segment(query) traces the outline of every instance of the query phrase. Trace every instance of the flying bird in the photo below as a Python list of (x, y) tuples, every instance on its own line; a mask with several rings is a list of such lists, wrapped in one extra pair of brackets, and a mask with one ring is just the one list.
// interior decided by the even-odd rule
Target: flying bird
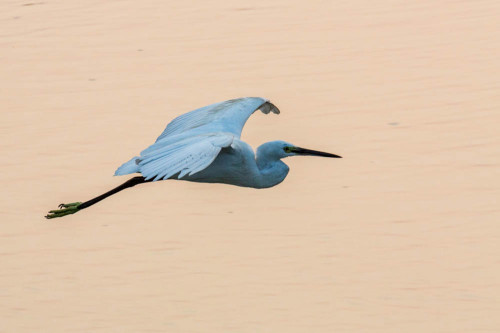
[(45, 217), (49, 219), (73, 214), (127, 188), (143, 183), (161, 180), (174, 179), (208, 183), (221, 183), (260, 189), (274, 186), (282, 182), (289, 172), (289, 168), (281, 159), (292, 156), (301, 155), (320, 156), (334, 158), (342, 158), (337, 155), (298, 147), (285, 141), (270, 141), (259, 146), (255, 154), (251, 146), (240, 139), (242, 130), (247, 120), (257, 109), (266, 114), (272, 113), (279, 114), (279, 109), (268, 100), (260, 97), (245, 97), (226, 101), (203, 107), (179, 116), (171, 122), (153, 144), (115, 170), (115, 176), (137, 173), (142, 174), (132, 178), (114, 189), (88, 201), (60, 204), (59, 209), (50, 211)]

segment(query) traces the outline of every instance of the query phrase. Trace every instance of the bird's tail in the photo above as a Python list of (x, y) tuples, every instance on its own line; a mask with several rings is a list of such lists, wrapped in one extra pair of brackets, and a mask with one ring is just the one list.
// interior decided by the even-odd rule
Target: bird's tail
[(129, 174), (139, 172), (139, 167), (136, 161), (140, 158), (136, 156), (137, 157), (134, 157), (130, 160), (122, 165), (116, 170), (114, 175), (116, 176)]

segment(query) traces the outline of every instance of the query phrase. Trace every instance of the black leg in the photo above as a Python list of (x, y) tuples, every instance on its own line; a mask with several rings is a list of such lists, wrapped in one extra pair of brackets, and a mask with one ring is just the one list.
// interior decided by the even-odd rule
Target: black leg
[(123, 190), (134, 186), (143, 183), (149, 182), (152, 180), (145, 180), (145, 178), (141, 176), (138, 176), (130, 179), (121, 185), (103, 194), (85, 202), (77, 202), (69, 204), (63, 204), (59, 205), (60, 210), (53, 210), (49, 211), (49, 214), (45, 216), (48, 219), (65, 216), (68, 215), (73, 214), (83, 209), (87, 208), (104, 199)]

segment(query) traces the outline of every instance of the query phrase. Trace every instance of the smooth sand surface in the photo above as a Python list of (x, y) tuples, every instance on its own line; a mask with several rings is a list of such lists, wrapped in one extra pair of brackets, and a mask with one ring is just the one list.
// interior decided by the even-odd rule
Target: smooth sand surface
[[(499, 136), (500, 108), (500, 3), (496, 1), (222, 1), (210, 2), (144, 1), (24, 1), (0, 2), (1, 221), (0, 242), (0, 332), (476, 332), (500, 332), (500, 143)], [(256, 114), (248, 121), (242, 137), (255, 147), (268, 140), (282, 139), (307, 148), (329, 151), (344, 156), (342, 160), (308, 157), (286, 159), (292, 171), (282, 185), (265, 190), (171, 181), (141, 185), (121, 193), (75, 215), (48, 221), (42, 217), (61, 202), (85, 201), (122, 183), (129, 177), (112, 177), (114, 169), (152, 143), (174, 116), (211, 103), (242, 96), (265, 96), (283, 111), (279, 116)]]

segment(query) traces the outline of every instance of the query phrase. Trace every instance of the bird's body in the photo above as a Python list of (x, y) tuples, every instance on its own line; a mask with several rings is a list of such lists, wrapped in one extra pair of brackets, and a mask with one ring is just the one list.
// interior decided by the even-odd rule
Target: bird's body
[(235, 140), (230, 147), (223, 148), (215, 160), (205, 169), (193, 175), (186, 176), (184, 179), (189, 181), (209, 183), (221, 183), (254, 188), (266, 188), (274, 186), (282, 182), (288, 174), (289, 169), (287, 165), (279, 160), (273, 162), (275, 163), (262, 163), (262, 157), (259, 161), (250, 145), (240, 140)]
[(242, 129), (248, 118), (259, 108), (265, 114), (271, 113), (279, 114), (279, 109), (263, 97), (246, 97), (213, 104), (184, 114), (174, 119), (152, 145), (141, 152), (140, 156), (134, 157), (116, 170), (115, 175), (124, 175), (138, 172), (143, 176), (133, 178), (117, 188), (84, 203), (61, 204), (62, 209), (50, 211), (46, 218), (59, 217), (74, 213), (124, 189), (141, 183), (166, 179), (177, 179), (196, 182), (211, 183), (221, 183), (254, 188), (266, 188), (274, 186), (282, 182), (289, 172), (289, 167), (280, 160), (288, 156), (303, 155), (313, 155), (329, 157), (341, 157), (337, 155), (300, 148), (283, 141), (272, 141), (259, 146), (256, 152), (246, 143), (240, 139)]
[(153, 144), (141, 152), (140, 156), (135, 157), (118, 168), (114, 175), (121, 175), (139, 172), (144, 176), (146, 180), (177, 179), (192, 181), (215, 183), (224, 183), (242, 186), (262, 188), (261, 184), (270, 184), (261, 178), (255, 155), (251, 147), (240, 139), (241, 132), (246, 121), (259, 107), (265, 113), (271, 112), (278, 114), (279, 110), (275, 106), (265, 99), (256, 97), (247, 97), (214, 104), (198, 109), (182, 115), (173, 120)]

